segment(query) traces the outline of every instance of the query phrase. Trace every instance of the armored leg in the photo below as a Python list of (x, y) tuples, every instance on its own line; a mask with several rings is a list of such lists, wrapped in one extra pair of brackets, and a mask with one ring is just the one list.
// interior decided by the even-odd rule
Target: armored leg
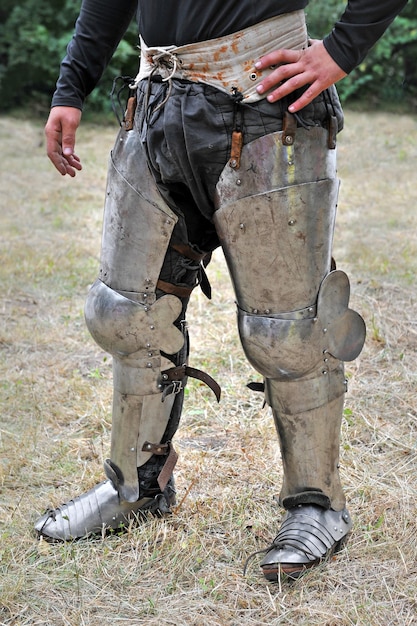
[[(291, 517), (295, 507), (313, 507), (316, 522), (310, 526), (312, 535), (318, 536), (321, 526), (328, 527), (327, 510), (347, 515), (338, 469), (340, 427), (346, 383), (343, 371), (343, 361), (355, 359), (362, 347), (365, 333), (363, 319), (348, 307), (350, 282), (342, 271), (331, 271), (331, 253), (338, 189), (335, 167), (335, 150), (329, 150), (327, 130), (315, 127), (309, 130), (297, 129), (294, 143), (285, 146), (285, 133), (275, 133), (254, 141), (243, 148), (240, 169), (225, 168), (217, 188), (217, 210), (215, 220), (236, 293), (238, 309), (238, 327), (243, 348), (249, 361), (264, 376), (266, 400), (272, 409), (282, 452), (284, 474), (281, 501)], [(290, 559), (289, 569), (314, 562), (329, 552), (328, 542), (319, 543), (323, 548), (318, 557), (303, 552), (302, 542), (283, 546), (281, 539), (261, 564), (270, 573), (283, 566), (283, 559)], [(351, 526), (344, 523), (342, 537)], [(288, 545), (293, 557), (288, 556)]]
[(144, 510), (167, 512), (174, 499), (172, 472), (176, 457), (170, 441), (178, 424), (187, 369), (187, 352), (186, 331), (182, 324), (187, 298), (163, 294), (158, 288), (158, 280), (177, 217), (163, 202), (149, 176), (138, 134), (121, 131), (110, 163), (105, 207), (100, 276), (90, 290), (85, 307), (86, 322), (93, 337), (101, 347), (113, 356), (114, 388), (111, 449), (110, 458), (104, 463), (108, 480), (59, 508), (42, 516), (35, 525), (39, 533), (55, 539), (66, 540), (101, 531), (106, 527), (116, 528)]

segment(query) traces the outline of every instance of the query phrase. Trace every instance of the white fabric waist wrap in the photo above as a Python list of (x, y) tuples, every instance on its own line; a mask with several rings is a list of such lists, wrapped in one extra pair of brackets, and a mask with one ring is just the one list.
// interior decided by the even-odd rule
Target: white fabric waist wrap
[(131, 87), (134, 88), (142, 79), (154, 74), (160, 75), (166, 81), (175, 78), (208, 84), (230, 94), (238, 92), (243, 95), (243, 102), (253, 102), (264, 98), (267, 94), (257, 94), (256, 87), (263, 77), (263, 73), (255, 68), (255, 62), (262, 56), (277, 49), (287, 49), (300, 50), (307, 47), (308, 39), (304, 11), (300, 10), (274, 17), (250, 27), (226, 36), (182, 46), (150, 47), (141, 39), (141, 55), (139, 72)]

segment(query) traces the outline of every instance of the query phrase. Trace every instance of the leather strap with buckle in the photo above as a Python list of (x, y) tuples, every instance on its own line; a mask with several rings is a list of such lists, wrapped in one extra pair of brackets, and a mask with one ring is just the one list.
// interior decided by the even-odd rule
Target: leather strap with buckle
[(171, 393), (179, 393), (184, 387), (183, 381), (188, 376), (202, 381), (212, 390), (215, 395), (218, 402), (220, 401), (221, 389), (217, 382), (208, 374), (198, 369), (190, 367), (187, 365), (183, 365), (164, 370), (162, 373), (162, 384), (165, 388), (163, 392), (163, 399)]

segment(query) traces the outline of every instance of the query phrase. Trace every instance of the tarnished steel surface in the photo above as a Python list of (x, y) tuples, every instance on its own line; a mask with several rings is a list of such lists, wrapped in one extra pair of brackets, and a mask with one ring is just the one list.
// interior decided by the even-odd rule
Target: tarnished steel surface
[(289, 186), (329, 179), (336, 179), (336, 150), (328, 150), (328, 131), (320, 127), (312, 127), (308, 130), (303, 128), (297, 128), (293, 146), (283, 145), (283, 132), (278, 132), (266, 135), (245, 145), (242, 150), (240, 169), (236, 170), (228, 165), (224, 168), (216, 188), (216, 208), (220, 209), (230, 202), (260, 193), (269, 192)]
[(105, 350), (115, 356), (123, 357), (140, 351), (144, 351), (143, 358), (161, 350), (169, 354), (174, 354), (181, 348), (184, 342), (183, 334), (174, 326), (174, 322), (180, 314), (182, 306), (179, 298), (171, 295), (164, 296), (150, 306), (145, 306), (127, 298), (106, 285), (98, 279), (90, 289), (85, 305), (85, 317), (88, 328), (95, 341)]
[(325, 405), (344, 394), (347, 390), (347, 381), (345, 376), (343, 363), (323, 353), (321, 360), (313, 371), (302, 378), (278, 380), (270, 379), (265, 379), (265, 400), (272, 407), (279, 410), (280, 414), (297, 415)]
[(363, 346), (365, 338), (365, 323), (360, 315), (348, 307), (350, 289), (348, 278), (344, 272), (336, 270), (327, 275), (320, 287), (316, 309), (312, 306), (310, 318), (300, 319), (296, 312), (291, 320), (286, 313), (281, 319), (279, 315), (250, 314), (238, 309), (238, 326), (243, 348), (250, 363), (267, 378), (282, 380), (303, 377), (318, 367), (324, 368), (323, 358), (330, 356), (345, 361), (352, 360), (357, 357)]
[(164, 258), (177, 217), (166, 205), (160, 197), (148, 168), (140, 141), (140, 133), (128, 133), (121, 131), (110, 161), (104, 211), (101, 263), (99, 278), (106, 284), (116, 291), (130, 293), (129, 298), (145, 302), (148, 295), (154, 293)]
[[(141, 466), (151, 457), (153, 453), (141, 451), (145, 441), (160, 442), (167, 426), (175, 397), (173, 393), (162, 402), (161, 394), (149, 395), (145, 396), (124, 394), (116, 389), (118, 382), (116, 379), (113, 397), (113, 408), (110, 465), (116, 472), (118, 478), (117, 483), (117, 488), (122, 499), (133, 503), (139, 496), (139, 490), (137, 468)], [(136, 371), (136, 376), (141, 376), (143, 372)], [(112, 474), (106, 471), (108, 477), (113, 478)]]
[(332, 244), (338, 189), (338, 180), (322, 180), (317, 182), (291, 186), (266, 193), (243, 198), (227, 204), (216, 212), (214, 219), (232, 278), (239, 306), (249, 312), (257, 311), (261, 314), (273, 314), (305, 308), (315, 304), (318, 290), (321, 282), (330, 269)]
[[(270, 386), (269, 391), (269, 398), (280, 442), (283, 471), (283, 480), (280, 495), (280, 502), (287, 507), (287, 502), (303, 493), (310, 492), (307, 502), (314, 502), (311, 492), (321, 493), (319, 504), (323, 495), (327, 497), (331, 507), (337, 511), (345, 507), (345, 496), (341, 484), (339, 470), (340, 432), (344, 401), (344, 392), (340, 385), (337, 377), (329, 382), (336, 385), (335, 391), (342, 394), (322, 406), (295, 413), (292, 412), (299, 409), (297, 394), (301, 394), (306, 390), (301, 380), (299, 386), (295, 380), (292, 386), (293, 398), (291, 399), (288, 394), (285, 399), (288, 411), (284, 413), (281, 406), (280, 392), (283, 386)], [(326, 387), (328, 374), (317, 379), (317, 383)]]
[(275, 379), (287, 379), (298, 378), (312, 371), (317, 365), (321, 359), (322, 329), (313, 319), (299, 320), (289, 320), (251, 314), (238, 310), (238, 326), (242, 346), (246, 356), (253, 367), (265, 377)]
[[(169, 505), (161, 493), (159, 496), (142, 498), (138, 501), (132, 503), (121, 500), (117, 491), (109, 480), (95, 486), (88, 491), (54, 510), (48, 511), (37, 520), (35, 527), (39, 534), (55, 540), (66, 541), (104, 532), (108, 529), (118, 529), (122, 526), (128, 524), (143, 512), (149, 511), (160, 515), (170, 513)], [(175, 493), (172, 489), (172, 504), (175, 500)]]
[(341, 511), (325, 510), (317, 505), (305, 505), (289, 510), (285, 516), (278, 534), (275, 538), (271, 547), (260, 564), (265, 576), (270, 580), (277, 580), (280, 571), (289, 575), (297, 576), (310, 566), (326, 558), (335, 550), (342, 539), (348, 534), (352, 527), (352, 521), (346, 508)]
[(348, 307), (350, 295), (350, 286), (348, 276), (340, 270), (329, 274), (322, 283), (318, 297), (318, 309), (322, 325), (326, 330), (326, 350), (335, 357), (344, 361), (352, 361), (359, 355), (364, 344), (366, 333), (366, 326), (364, 320), (359, 314)]

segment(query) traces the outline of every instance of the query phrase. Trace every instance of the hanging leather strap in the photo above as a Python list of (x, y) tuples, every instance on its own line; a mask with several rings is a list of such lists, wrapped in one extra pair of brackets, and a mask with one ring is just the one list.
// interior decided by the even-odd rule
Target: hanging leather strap
[(172, 475), (178, 459), (178, 455), (174, 448), (172, 442), (155, 444), (147, 441), (143, 443), (142, 451), (148, 452), (158, 456), (166, 456), (167, 458), (157, 479), (158, 485), (163, 493)]

